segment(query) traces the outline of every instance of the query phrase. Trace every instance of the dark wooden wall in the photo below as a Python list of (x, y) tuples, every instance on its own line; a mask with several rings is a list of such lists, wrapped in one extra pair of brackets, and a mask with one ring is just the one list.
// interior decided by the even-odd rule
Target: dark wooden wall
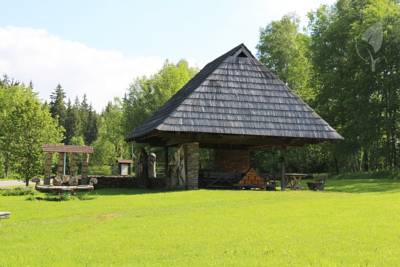
[(215, 159), (214, 166), (216, 170), (220, 171), (233, 172), (231, 171), (245, 172), (249, 170), (250, 166), (250, 154), (249, 150), (245, 149), (240, 150), (236, 149), (215, 149)]

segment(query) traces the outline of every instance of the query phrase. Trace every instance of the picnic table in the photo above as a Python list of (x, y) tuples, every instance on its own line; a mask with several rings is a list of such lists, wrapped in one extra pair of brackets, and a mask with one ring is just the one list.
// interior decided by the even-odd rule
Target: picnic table
[(286, 186), (289, 188), (293, 190), (296, 190), (301, 189), (300, 184), (301, 180), (305, 177), (307, 176), (307, 174), (299, 173), (285, 173), (285, 178)]

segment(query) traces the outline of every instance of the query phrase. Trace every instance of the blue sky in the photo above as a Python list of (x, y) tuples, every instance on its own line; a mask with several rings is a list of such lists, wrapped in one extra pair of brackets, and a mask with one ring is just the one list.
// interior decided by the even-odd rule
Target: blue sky
[(188, 59), (191, 64), (200, 67), (243, 41), (254, 53), (260, 28), (288, 13), (295, 12), (306, 22), (305, 17), (306, 13), (322, 4), (333, 4), (333, 0), (298, 1), (294, 0), (214, 1), (209, 0), (197, 1), (124, 1), (120, 0), (54, 1), (6, 1), (0, 0), (1, 11), (0, 22), (0, 71), (25, 82), (32, 80), (42, 99), (46, 99), (53, 88), (59, 83), (63, 85), (69, 97), (82, 96), (85, 92), (99, 111), (114, 96), (122, 96), (131, 81), (139, 75), (148, 75), (158, 70), (166, 58), (176, 61), (182, 58)]

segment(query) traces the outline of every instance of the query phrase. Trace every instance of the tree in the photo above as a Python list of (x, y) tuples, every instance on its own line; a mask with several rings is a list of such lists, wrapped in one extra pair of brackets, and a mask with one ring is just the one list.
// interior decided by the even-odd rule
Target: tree
[(118, 158), (126, 158), (129, 154), (129, 148), (127, 144), (124, 139), (125, 138), (123, 124), (123, 113), (121, 99), (115, 98), (113, 102), (108, 103), (105, 109), (102, 113), (100, 117), (100, 121), (99, 132), (97, 140), (94, 142), (95, 152), (93, 160), (94, 163), (100, 165), (113, 165)]
[(152, 114), (170, 98), (174, 94), (181, 88), (197, 73), (198, 69), (189, 67), (188, 62), (183, 59), (176, 64), (171, 63), (168, 61), (165, 62), (163, 68), (158, 72), (150, 77), (143, 77), (136, 80), (130, 86), (126, 95), (123, 100), (123, 119), (125, 131), (125, 135), (129, 133), (137, 126)]
[(89, 145), (92, 144), (97, 137), (98, 127), (98, 115), (95, 110), (93, 110), (92, 106), (88, 104), (88, 100), (85, 94), (81, 103), (78, 97), (76, 97), (73, 106), (69, 99), (67, 103), (65, 125), (66, 132), (65, 143), (67, 144), (71, 144), (71, 139), (75, 136), (80, 136), (84, 138), (84, 143)]
[(279, 78), (286, 82), (290, 88), (308, 102), (310, 102), (315, 98), (315, 93), (310, 87), (311, 64), (309, 58), (309, 49), (310, 37), (304, 33), (299, 31), (299, 18), (294, 15), (286, 15), (281, 19), (270, 23), (265, 28), (261, 29), (259, 42), (257, 46), (257, 54), (260, 61), (279, 76)]
[(53, 118), (57, 119), (59, 125), (64, 126), (65, 124), (66, 114), (65, 97), (65, 93), (61, 85), (59, 83), (52, 94), (51, 93), (49, 107), (50, 105), (50, 112)]
[(332, 155), (337, 164), (353, 171), (388, 168), (392, 169), (399, 166), (398, 152), (400, 87), (399, 68), (400, 57), (398, 50), (400, 43), (399, 33), (400, 25), (400, 8), (398, 1), (388, 0), (375, 1), (371, 0), (340, 0), (332, 7), (322, 6), (316, 11), (310, 14), (311, 54), (313, 69), (312, 83), (317, 92), (315, 104), (320, 114), (333, 126), (339, 130), (345, 138), (345, 142), (331, 146)]
[(0, 150), (2, 154), (7, 160), (7, 169), (11, 166), (20, 174), (24, 177), (28, 186), (29, 179), (41, 172), (43, 160), (42, 145), (46, 143), (52, 143), (61, 141), (63, 130), (53, 118), (46, 107), (42, 105), (37, 97), (32, 91), (32, 89), (23, 85), (7, 85), (0, 88), (0, 102), (6, 105), (0, 105), (0, 119), (1, 123), (0, 130)]

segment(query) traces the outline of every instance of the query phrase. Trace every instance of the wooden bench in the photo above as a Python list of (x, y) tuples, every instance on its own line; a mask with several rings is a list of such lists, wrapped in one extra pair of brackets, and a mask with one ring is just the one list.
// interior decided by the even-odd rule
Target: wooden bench
[(326, 180), (325, 178), (321, 178), (323, 179), (319, 179), (313, 182), (307, 182), (307, 185), (310, 190), (317, 191), (323, 191), (325, 186)]
[(235, 184), (239, 182), (243, 176), (243, 174), (239, 172), (226, 172), (214, 171), (202, 170), (200, 173), (199, 182), (199, 186), (203, 188), (233, 188)]

